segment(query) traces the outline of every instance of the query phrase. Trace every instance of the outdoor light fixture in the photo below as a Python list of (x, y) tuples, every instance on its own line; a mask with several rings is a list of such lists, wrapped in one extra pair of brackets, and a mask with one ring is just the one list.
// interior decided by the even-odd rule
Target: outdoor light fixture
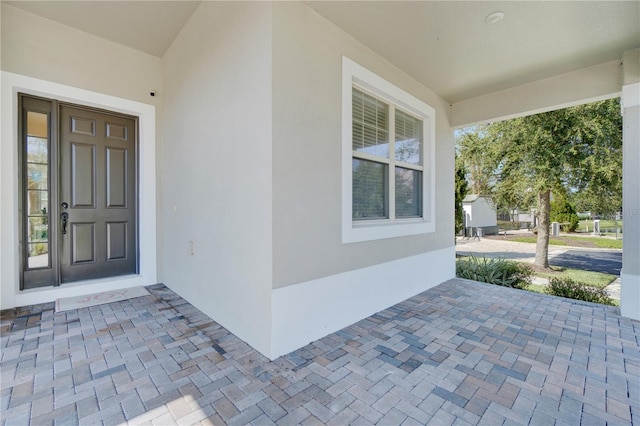
[(486, 16), (484, 20), (486, 24), (487, 24), (491, 25), (501, 21), (504, 17), (505, 16), (504, 12), (500, 11), (496, 11)]

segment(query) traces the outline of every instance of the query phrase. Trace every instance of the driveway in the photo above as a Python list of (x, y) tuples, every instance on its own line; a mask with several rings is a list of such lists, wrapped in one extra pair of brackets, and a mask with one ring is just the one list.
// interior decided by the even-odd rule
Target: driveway
[(571, 250), (555, 255), (550, 261), (551, 265), (582, 270), (601, 272), (618, 276), (620, 275), (622, 267), (622, 250), (608, 250), (604, 251), (594, 250)]

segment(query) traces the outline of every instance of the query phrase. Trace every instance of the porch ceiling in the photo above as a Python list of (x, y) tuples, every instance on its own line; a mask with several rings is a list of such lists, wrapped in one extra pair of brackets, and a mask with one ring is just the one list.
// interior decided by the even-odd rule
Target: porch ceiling
[[(447, 100), (452, 103), (621, 58), (623, 52), (640, 46), (640, 1), (509, 1), (499, 2), (477, 1), (307, 1), (306, 4)], [(196, 1), (5, 1), (11, 5), (112, 41), (161, 57), (200, 3)], [(496, 11), (504, 12), (504, 19), (492, 25), (485, 23), (485, 17)]]
[[(640, 1), (553, 1), (549, 2), (531, 1), (466, 1), (370, 2), (310, 1), (308, 5), (451, 103), (621, 58), (624, 51), (640, 46)], [(488, 25), (484, 18), (497, 11), (504, 12), (504, 20)]]

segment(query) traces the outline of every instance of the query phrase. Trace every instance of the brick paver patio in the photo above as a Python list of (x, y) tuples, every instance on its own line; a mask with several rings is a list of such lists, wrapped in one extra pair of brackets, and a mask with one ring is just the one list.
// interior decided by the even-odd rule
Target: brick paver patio
[(377, 424), (390, 425), (435, 424), (611, 425), (640, 423), (640, 322), (622, 318), (616, 308), (580, 302), (456, 279), (445, 283), (271, 362), (161, 284), (149, 287), (151, 296), (55, 314), (52, 303), (5, 312), (2, 322), (1, 403), (3, 425), (90, 424), (226, 424)]

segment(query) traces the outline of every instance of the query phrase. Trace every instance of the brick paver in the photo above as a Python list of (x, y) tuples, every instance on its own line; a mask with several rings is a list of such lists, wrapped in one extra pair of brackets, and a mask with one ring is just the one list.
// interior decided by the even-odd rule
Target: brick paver
[(3, 311), (0, 367), (2, 424), (175, 424), (336, 424), (460, 424), (640, 424), (640, 323), (621, 317), (617, 308), (570, 300), (454, 279), (271, 362), (163, 285), (149, 286), (150, 296), (66, 312), (55, 313), (51, 303)]

